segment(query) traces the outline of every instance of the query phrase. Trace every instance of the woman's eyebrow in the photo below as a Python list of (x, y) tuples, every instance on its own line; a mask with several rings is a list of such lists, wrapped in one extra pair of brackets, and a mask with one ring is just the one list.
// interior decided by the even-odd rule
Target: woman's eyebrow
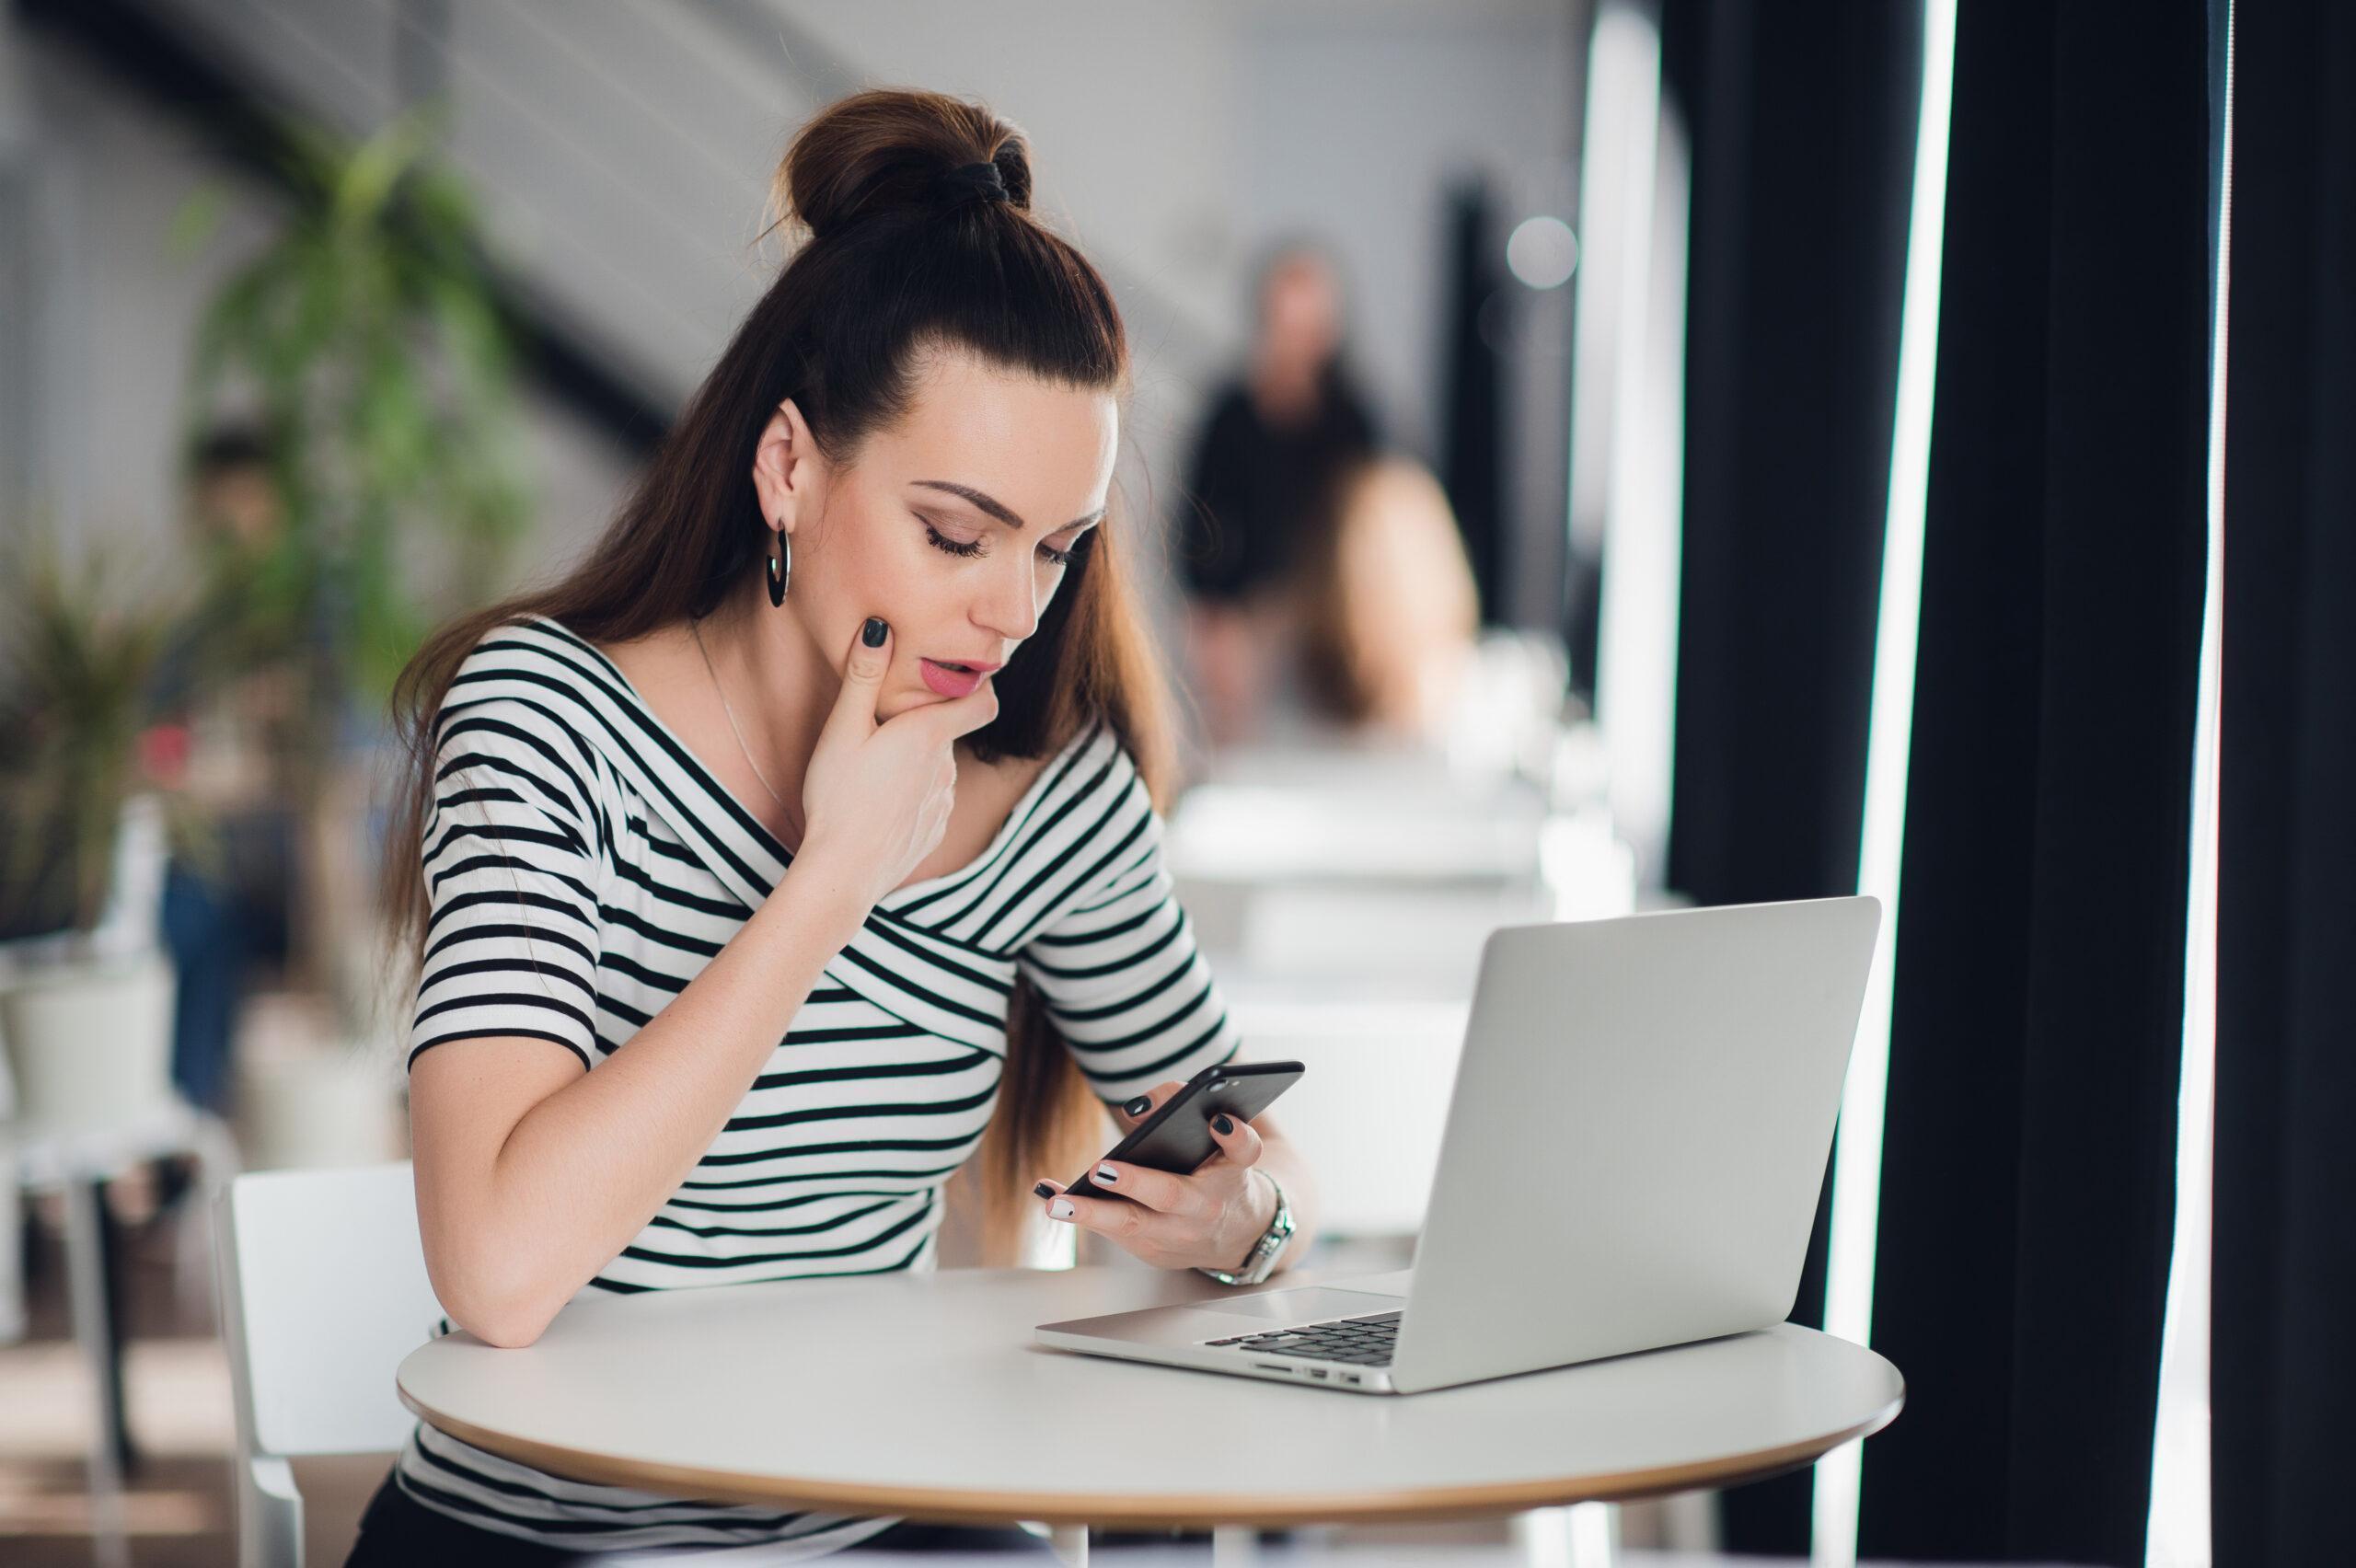
[[(919, 479), (910, 483), (954, 494), (968, 502), (988, 515), (1018, 530), (1026, 526), (1022, 519), (991, 496), (972, 488), (948, 481)], [(1099, 508), (1094, 512), (1074, 520), (1066, 528), (1095, 524), (1106, 514), (1106, 508)]]

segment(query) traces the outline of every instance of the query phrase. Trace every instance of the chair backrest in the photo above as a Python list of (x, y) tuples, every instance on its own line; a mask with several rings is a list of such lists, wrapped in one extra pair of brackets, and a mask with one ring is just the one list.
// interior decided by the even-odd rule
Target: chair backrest
[(442, 1310), (428, 1281), (417, 1221), (411, 1165), (408, 1161), (368, 1168), (263, 1172), (237, 1177), (218, 1201), (216, 1268), (224, 1334), (229, 1350), (241, 1449), (248, 1456), (378, 1452), (403, 1447), (415, 1419), (398, 1398), (393, 1376), (400, 1359), (427, 1340)]

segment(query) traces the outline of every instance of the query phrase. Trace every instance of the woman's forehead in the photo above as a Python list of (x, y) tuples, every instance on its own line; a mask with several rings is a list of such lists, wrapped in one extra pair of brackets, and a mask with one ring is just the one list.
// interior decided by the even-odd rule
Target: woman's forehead
[(919, 362), (907, 411), (894, 427), (878, 434), (860, 462), (890, 484), (930, 478), (962, 485), (990, 494), (1046, 532), (1102, 507), (1117, 454), (1118, 407), (1112, 391), (1083, 389), (994, 364), (966, 351), (939, 351)]

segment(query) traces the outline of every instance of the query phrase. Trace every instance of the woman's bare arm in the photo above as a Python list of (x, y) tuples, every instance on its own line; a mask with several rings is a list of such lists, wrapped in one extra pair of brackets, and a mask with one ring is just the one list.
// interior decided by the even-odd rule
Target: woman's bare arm
[(807, 829), (801, 854), (758, 909), (685, 988), (593, 1072), (562, 1050), (523, 1036), (461, 1037), (433, 1046), (412, 1061), (410, 1113), (421, 1231), (432, 1284), (451, 1319), (491, 1344), (530, 1344), (566, 1302), (638, 1233), (710, 1147), (831, 959), (852, 939), (870, 909), (940, 843), (954, 799), (953, 742), (996, 717), (993, 687), (876, 722), (876, 691), (889, 658), (888, 629), (873, 647), (857, 640), (848, 654), (842, 687), (804, 777)]
[(434, 1290), (454, 1321), (491, 1344), (528, 1345), (579, 1288), (631, 1240), (683, 1182), (722, 1129), (831, 959), (855, 934), (867, 910), (852, 884), (806, 859), (798, 860), (749, 921), (678, 995), (593, 1073), (562, 1047), (515, 1036), (451, 1041), (420, 1055), (410, 1075), (410, 1114), (422, 1240)]

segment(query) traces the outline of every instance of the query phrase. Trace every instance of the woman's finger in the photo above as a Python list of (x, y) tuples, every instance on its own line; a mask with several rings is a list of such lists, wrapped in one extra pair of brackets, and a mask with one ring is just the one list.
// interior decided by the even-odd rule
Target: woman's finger
[(1239, 1167), (1248, 1167), (1257, 1163), (1263, 1152), (1263, 1140), (1249, 1122), (1221, 1112), (1211, 1119), (1209, 1125), (1212, 1136), (1227, 1163)]
[(1115, 1108), (1114, 1113), (1125, 1131), (1133, 1128), (1184, 1087), (1179, 1080), (1166, 1080), (1149, 1090)]
[(1128, 1241), (1138, 1237), (1147, 1224), (1159, 1218), (1152, 1211), (1126, 1201), (1057, 1195), (1047, 1203), (1047, 1216), (1117, 1240)]
[(1172, 1173), (1124, 1162), (1102, 1161), (1090, 1172), (1093, 1182), (1107, 1192), (1160, 1213), (1178, 1215), (1207, 1215), (1217, 1207), (1205, 1198), (1197, 1187)]

